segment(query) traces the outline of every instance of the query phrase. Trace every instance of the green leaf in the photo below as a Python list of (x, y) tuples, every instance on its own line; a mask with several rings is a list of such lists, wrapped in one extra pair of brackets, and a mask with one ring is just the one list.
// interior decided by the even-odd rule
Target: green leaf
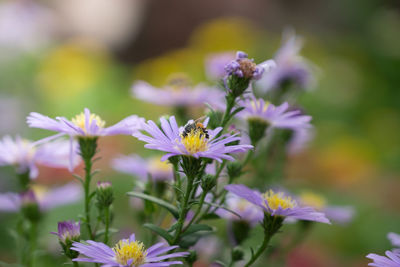
[(186, 236), (200, 231), (213, 231), (213, 228), (207, 225), (203, 224), (192, 224), (194, 225), (190, 225), (188, 229), (182, 234), (182, 236)]
[(186, 249), (196, 244), (197, 242), (203, 235), (198, 233), (197, 233), (182, 237), (179, 243), (179, 246), (184, 249)]
[(140, 198), (154, 203), (166, 209), (177, 219), (179, 218), (179, 214), (177, 208), (171, 204), (161, 199), (145, 194), (138, 192), (131, 191), (133, 192), (131, 192), (126, 193), (130, 196)]
[(153, 231), (158, 234), (158, 235), (162, 237), (170, 244), (172, 243), (173, 239), (173, 237), (165, 230), (153, 224), (147, 223), (143, 225), (144, 227), (149, 229)]

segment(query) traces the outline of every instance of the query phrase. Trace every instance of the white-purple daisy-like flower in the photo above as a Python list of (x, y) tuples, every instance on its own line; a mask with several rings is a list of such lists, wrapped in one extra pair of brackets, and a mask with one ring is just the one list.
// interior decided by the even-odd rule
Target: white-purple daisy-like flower
[(275, 55), (274, 60), (276, 64), (276, 67), (266, 74), (262, 78), (258, 83), (261, 90), (265, 92), (280, 88), (286, 84), (284, 83), (292, 83), (296, 88), (305, 89), (309, 89), (314, 84), (314, 78), (312, 74), (312, 64), (299, 55), (299, 53), (302, 47), (302, 39), (293, 34), (289, 34), (285, 39), (285, 42)]
[(350, 206), (338, 206), (328, 205), (326, 199), (322, 196), (313, 192), (308, 191), (304, 191), (299, 195), (298, 200), (302, 205), (312, 207), (318, 211), (323, 212), (326, 216), (326, 217), (335, 222), (340, 224), (344, 224), (348, 223), (353, 219), (355, 212), (354, 208)]
[[(0, 166), (12, 165), (15, 166), (19, 174), (28, 172), (31, 179), (38, 177), (38, 170), (37, 165), (43, 165), (56, 168), (66, 168), (70, 167), (73, 169), (80, 163), (80, 157), (76, 154), (70, 159), (69, 155), (70, 153), (70, 145), (68, 141), (61, 140), (57, 140), (41, 144), (29, 141), (17, 136), (14, 139), (9, 136), (5, 136), (0, 141)], [(74, 151), (77, 147), (77, 143), (73, 142), (72, 148)], [(71, 159), (71, 166), (69, 165)]]
[[(165, 160), (172, 156), (181, 155), (191, 156), (197, 158), (210, 158), (221, 162), (223, 159), (230, 160), (234, 160), (230, 153), (240, 153), (252, 148), (252, 145), (233, 145), (232, 142), (240, 141), (241, 137), (234, 135), (224, 134), (218, 137), (217, 136), (222, 130), (222, 126), (212, 130), (207, 130), (208, 117), (203, 124), (195, 122), (191, 120), (183, 127), (179, 128), (177, 124), (174, 116), (170, 116), (169, 121), (164, 118), (160, 118), (161, 129), (151, 120), (141, 126), (142, 130), (132, 134), (139, 139), (147, 143), (144, 147), (151, 149), (167, 152), (160, 160)], [(147, 135), (141, 132), (142, 131), (148, 134)]]
[(218, 88), (212, 87), (202, 84), (192, 87), (184, 83), (171, 84), (161, 88), (157, 88), (144, 81), (137, 81), (132, 88), (132, 95), (136, 98), (151, 103), (164, 106), (189, 107), (198, 106), (204, 106), (205, 103), (212, 105), (216, 103), (220, 103), (224, 98), (224, 92)]
[(305, 207), (299, 206), (297, 202), (291, 197), (286, 195), (282, 192), (277, 193), (271, 190), (270, 190), (263, 194), (261, 194), (257, 191), (252, 190), (247, 187), (243, 185), (234, 185), (233, 184), (225, 186), (225, 189), (234, 194), (246, 200), (260, 208), (266, 213), (272, 216), (278, 216), (286, 218), (291, 218), (301, 220), (305, 220), (331, 224), (329, 220), (324, 213), (316, 211), (310, 207)]
[(30, 127), (44, 129), (57, 132), (67, 135), (74, 136), (93, 137), (117, 135), (130, 135), (139, 128), (140, 122), (144, 120), (135, 115), (132, 115), (126, 118), (114, 125), (109, 127), (105, 127), (105, 121), (101, 119), (98, 115), (91, 113), (89, 109), (85, 107), (84, 111), (70, 120), (64, 117), (57, 117), (53, 119), (35, 112), (31, 112), (27, 118), (27, 122)]
[(377, 254), (371, 253), (366, 256), (368, 258), (372, 260), (373, 260), (373, 262), (368, 264), (368, 266), (379, 267), (399, 267), (400, 265), (400, 254), (392, 252), (393, 251), (386, 251), (385, 254), (387, 256), (382, 256)]
[(65, 205), (79, 201), (83, 195), (82, 189), (80, 185), (76, 183), (70, 183), (63, 186), (48, 189), (42, 186), (34, 185), (30, 191), (21, 194), (15, 193), (0, 193), (0, 211), (9, 212), (18, 212), (26, 200), (29, 199), (35, 202), (39, 205), (40, 210), (45, 211), (53, 209), (59, 206)]
[(227, 64), (235, 60), (235, 52), (231, 51), (227, 51), (229, 52), (214, 53), (207, 56), (205, 60), (205, 69), (206, 75), (209, 79), (214, 80), (222, 79), (225, 75), (226, 74), (225, 67)]
[(135, 154), (127, 156), (121, 155), (112, 160), (112, 167), (116, 170), (120, 172), (132, 175), (137, 177), (143, 181), (147, 181), (150, 175), (153, 180), (157, 181), (165, 181), (172, 180), (173, 176), (172, 170), (172, 166), (168, 163), (164, 161), (161, 161), (161, 157), (143, 158)]
[(216, 214), (223, 218), (224, 218), (230, 221), (239, 221), (239, 220), (248, 222), (249, 224), (254, 225), (263, 220), (264, 215), (262, 210), (256, 206), (235, 194), (229, 193), (228, 192), (226, 200), (226, 207), (230, 210), (236, 213), (235, 214), (225, 209), (220, 208), (216, 210)]
[(80, 235), (80, 222), (68, 221), (58, 222), (58, 231), (56, 232), (51, 232), (51, 234), (57, 235), (60, 241), (61, 242), (65, 244), (68, 240), (71, 241), (79, 241)]
[(251, 79), (255, 80), (259, 80), (265, 72), (275, 67), (275, 63), (273, 60), (269, 60), (265, 61), (259, 65), (255, 64), (253, 59), (249, 59), (247, 54), (239, 50), (236, 54), (236, 58), (227, 64), (226, 63), (225, 69), (226, 75), (231, 76), (229, 75), (234, 75), (241, 78)]
[(189, 252), (176, 252), (168, 254), (168, 252), (179, 247), (177, 246), (168, 246), (163, 243), (158, 243), (146, 249), (143, 243), (135, 239), (135, 235), (133, 234), (127, 239), (122, 239), (112, 248), (102, 243), (89, 240), (83, 243), (74, 242), (71, 249), (79, 252), (81, 256), (72, 261), (90, 262), (104, 264), (101, 266), (116, 267), (159, 267), (175, 265), (179, 265), (183, 262), (174, 260), (172, 261), (163, 261), (169, 259), (188, 256)]
[(278, 106), (272, 104), (267, 102), (262, 98), (256, 99), (253, 94), (251, 97), (240, 102), (240, 105), (245, 109), (239, 113), (238, 116), (248, 120), (259, 120), (264, 122), (273, 128), (289, 129), (294, 130), (309, 128), (311, 127), (310, 120), (311, 122), (312, 117), (307, 115), (302, 115), (301, 110), (290, 110), (289, 104), (286, 102)]

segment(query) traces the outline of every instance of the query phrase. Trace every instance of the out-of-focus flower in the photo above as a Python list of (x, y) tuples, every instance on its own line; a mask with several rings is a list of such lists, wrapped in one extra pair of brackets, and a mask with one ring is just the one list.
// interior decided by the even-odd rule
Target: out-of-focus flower
[(372, 253), (368, 254), (366, 257), (372, 260), (373, 260), (373, 262), (368, 264), (368, 266), (381, 267), (399, 267), (400, 265), (400, 254), (397, 254), (391, 251), (387, 251), (385, 252), (386, 256), (382, 256)]
[[(29, 172), (30, 178), (36, 178), (38, 175), (38, 171), (37, 164), (58, 168), (67, 168), (69, 165), (69, 161), (70, 145), (68, 141), (58, 140), (42, 144), (37, 144), (33, 142), (23, 139), (18, 136), (14, 139), (9, 136), (5, 136), (0, 142), (0, 166), (8, 165), (12, 165), (16, 166), (18, 174)], [(74, 154), (72, 158), (72, 169), (79, 164), (80, 160), (78, 155)], [(77, 146), (76, 142), (73, 142), (72, 149), (76, 150)]]
[(256, 99), (253, 95), (249, 98), (241, 101), (240, 105), (244, 107), (244, 110), (237, 115), (248, 120), (257, 120), (261, 121), (265, 123), (270, 127), (277, 128), (288, 129), (296, 131), (297, 130), (311, 127), (310, 122), (313, 117), (306, 115), (302, 115), (300, 110), (289, 110), (289, 104), (286, 102), (278, 106), (269, 103), (262, 99)]
[(291, 218), (295, 219), (302, 220), (314, 221), (324, 223), (330, 223), (326, 217), (324, 213), (318, 212), (310, 207), (303, 207), (299, 206), (295, 200), (289, 196), (287, 196), (282, 192), (275, 193), (274, 191), (270, 190), (262, 195), (257, 191), (252, 190), (247, 187), (243, 185), (234, 185), (232, 184), (225, 186), (225, 189), (234, 194), (246, 200), (260, 208), (266, 213), (272, 216), (277, 216), (287, 218)]
[(235, 221), (245, 221), (253, 225), (263, 220), (263, 214), (262, 210), (250, 203), (244, 199), (232, 193), (228, 193), (226, 200), (226, 205), (229, 210), (233, 211), (240, 216), (240, 217), (224, 209), (220, 208), (216, 211), (217, 215), (228, 220)]
[(215, 236), (213, 235), (209, 235), (211, 236), (207, 236), (200, 239), (193, 248), (196, 251), (199, 258), (206, 260), (210, 260), (217, 255), (220, 251), (222, 246), (222, 242)]
[(182, 261), (165, 261), (163, 260), (168, 259), (187, 256), (190, 253), (184, 252), (178, 252), (161, 255), (162, 254), (175, 249), (179, 246), (167, 246), (163, 243), (158, 243), (150, 247), (146, 250), (142, 242), (135, 240), (135, 235), (133, 234), (127, 239), (122, 239), (112, 248), (102, 243), (89, 240), (86, 241), (86, 244), (74, 242), (71, 249), (77, 251), (82, 255), (87, 257), (80, 257), (73, 260), (76, 261), (100, 263), (111, 267), (132, 266), (155, 267), (168, 266), (176, 264), (182, 264)]
[(239, 50), (236, 54), (236, 59), (232, 60), (230, 63), (226, 64), (225, 69), (227, 75), (233, 75), (241, 78), (257, 80), (261, 78), (265, 71), (275, 67), (275, 62), (272, 60), (268, 60), (258, 65), (254, 63), (254, 59), (249, 59), (247, 54)]
[(223, 78), (226, 73), (225, 70), (225, 66), (230, 62), (234, 60), (235, 60), (235, 52), (223, 52), (221, 53), (217, 53), (211, 54), (206, 57), (205, 64), (205, 71), (208, 78), (212, 80), (215, 80)]
[(306, 128), (301, 128), (294, 131), (288, 144), (287, 145), (287, 150), (289, 154), (296, 154), (300, 152), (305, 149), (315, 136), (315, 132), (313, 127), (308, 127)]
[(133, 155), (125, 156), (122, 155), (116, 158), (112, 162), (112, 166), (115, 170), (132, 175), (136, 176), (143, 181), (147, 181), (149, 175), (156, 181), (170, 180), (173, 178), (172, 169), (171, 165), (165, 161), (161, 161), (161, 157), (154, 157), (145, 159), (135, 154), (131, 154)]
[(31, 112), (27, 118), (27, 122), (30, 127), (44, 129), (58, 132), (60, 133), (50, 138), (55, 138), (64, 135), (69, 135), (71, 140), (70, 153), (71, 161), (74, 154), (72, 148), (72, 137), (92, 137), (107, 136), (123, 134), (130, 135), (140, 127), (140, 123), (144, 120), (135, 115), (132, 115), (126, 118), (114, 125), (109, 127), (105, 127), (105, 121), (101, 119), (98, 115), (91, 113), (89, 109), (85, 108), (84, 111), (70, 120), (64, 117), (57, 117), (53, 119), (35, 112)]
[(262, 78), (259, 82), (260, 87), (264, 92), (275, 89), (284, 88), (287, 84), (301, 89), (309, 89), (312, 85), (314, 81), (312, 74), (312, 67), (309, 62), (299, 55), (302, 45), (302, 39), (290, 33), (285, 40), (285, 42), (275, 55), (274, 60), (276, 63), (276, 67), (274, 68)]
[(387, 237), (390, 241), (393, 246), (398, 247), (400, 248), (400, 235), (392, 232), (391, 232), (389, 233), (388, 233)]
[(132, 95), (137, 99), (159, 105), (185, 107), (202, 106), (206, 103), (213, 105), (221, 102), (224, 98), (224, 92), (216, 88), (200, 84), (194, 87), (192, 87), (180, 79), (179, 79), (173, 81), (168, 85), (163, 88), (157, 88), (143, 81), (139, 81), (134, 84), (132, 88)]
[[(66, 205), (78, 201), (82, 198), (82, 189), (80, 185), (75, 183), (70, 183), (63, 186), (54, 188), (47, 189), (43, 187), (37, 186), (32, 186), (32, 191), (28, 191), (33, 197), (35, 201), (39, 206), (40, 210), (45, 211), (50, 210), (59, 206)], [(26, 199), (24, 196), (26, 194), (8, 193), (0, 193), (0, 211), (9, 212), (18, 212), (24, 203)]]
[(206, 130), (208, 119), (205, 120), (204, 125), (190, 121), (185, 126), (179, 129), (174, 116), (171, 116), (168, 122), (165, 118), (160, 118), (161, 128), (162, 130), (151, 120), (141, 125), (142, 131), (150, 135), (145, 135), (139, 131), (133, 134), (138, 139), (147, 143), (144, 147), (167, 152), (167, 154), (162, 157), (161, 160), (165, 160), (172, 156), (181, 155), (191, 156), (197, 158), (210, 158), (218, 161), (222, 161), (222, 159), (231, 160), (235, 160), (232, 156), (227, 154), (243, 152), (253, 147), (250, 145), (226, 145), (236, 141), (240, 141), (241, 138), (235, 135), (224, 134), (219, 137), (215, 137), (222, 131), (221, 127), (211, 130)]
[(312, 192), (304, 191), (299, 196), (299, 201), (302, 205), (312, 207), (319, 211), (325, 213), (326, 217), (335, 222), (343, 224), (350, 222), (354, 216), (354, 208), (349, 206), (332, 206), (326, 204), (326, 200), (322, 196)]
[(42, 47), (50, 43), (52, 36), (54, 33), (55, 18), (52, 12), (45, 7), (40, 5), (34, 1), (3, 1), (0, 5), (0, 39), (1, 57), (8, 56), (15, 53), (21, 52), (28, 52)]

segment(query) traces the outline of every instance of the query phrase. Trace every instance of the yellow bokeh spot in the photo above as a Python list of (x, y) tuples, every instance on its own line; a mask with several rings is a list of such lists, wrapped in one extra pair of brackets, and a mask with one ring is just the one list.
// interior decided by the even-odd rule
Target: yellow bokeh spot
[(194, 154), (198, 152), (202, 152), (208, 150), (208, 139), (207, 139), (205, 134), (200, 130), (192, 130), (192, 131), (185, 136), (186, 137), (181, 136), (181, 142), (185, 147), (187, 151), (191, 154)]
[(145, 263), (147, 252), (142, 242), (137, 241), (131, 242), (129, 240), (125, 239), (126, 240), (121, 240), (114, 246), (113, 250), (115, 253), (115, 260), (120, 264), (125, 266), (127, 265), (129, 260), (132, 260), (132, 262), (129, 266), (133, 267), (134, 266), (138, 266), (144, 263)]
[(85, 115), (83, 112), (78, 115), (77, 115), (71, 120), (73, 124), (74, 124), (80, 128), (86, 133), (87, 132), (86, 127), (88, 127), (93, 121), (94, 120), (96, 121), (96, 125), (100, 128), (104, 128), (105, 124), (105, 121), (101, 119), (98, 115), (91, 113), (89, 117), (89, 125), (86, 125)]
[(326, 201), (324, 197), (318, 194), (312, 192), (306, 191), (307, 192), (302, 192), (300, 195), (300, 200), (304, 205), (313, 207), (318, 210), (320, 210), (324, 208), (326, 204)]
[(285, 196), (283, 192), (280, 192), (276, 193), (272, 190), (270, 190), (262, 195), (267, 202), (269, 208), (273, 210), (277, 210), (279, 207), (283, 209), (293, 208), (298, 205), (297, 204), (295, 200), (294, 200), (289, 196)]

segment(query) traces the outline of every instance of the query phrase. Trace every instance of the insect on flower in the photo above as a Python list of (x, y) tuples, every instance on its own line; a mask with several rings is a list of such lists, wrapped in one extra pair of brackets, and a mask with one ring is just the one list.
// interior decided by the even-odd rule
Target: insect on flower
[(204, 124), (199, 121), (205, 117), (201, 117), (201, 118), (194, 120), (196, 121), (190, 120), (184, 127), (184, 129), (182, 133), (182, 137), (185, 138), (190, 134), (196, 134), (198, 131), (200, 138), (204, 135), (206, 139), (209, 139), (209, 134), (207, 129), (204, 125)]

